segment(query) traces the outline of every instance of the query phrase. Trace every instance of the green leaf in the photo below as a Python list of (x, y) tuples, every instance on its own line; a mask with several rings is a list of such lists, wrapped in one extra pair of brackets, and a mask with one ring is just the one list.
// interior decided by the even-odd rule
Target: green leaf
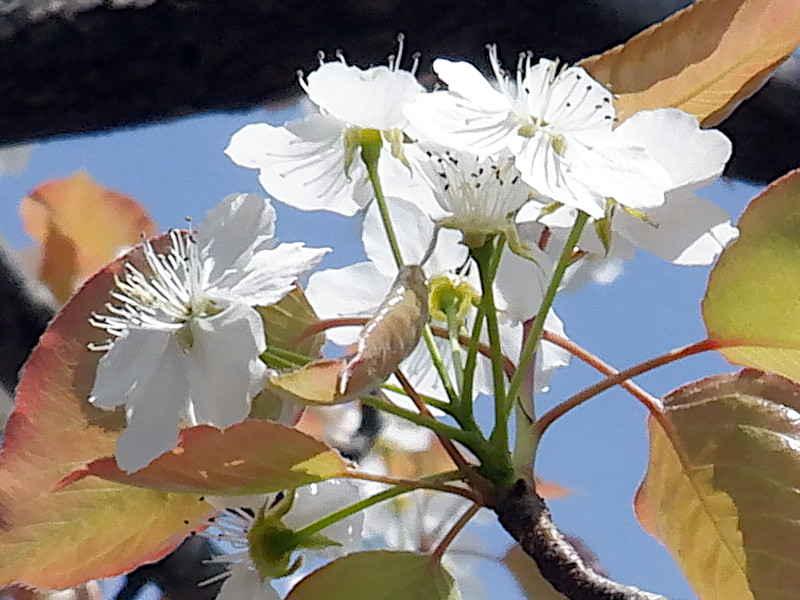
[(699, 0), (687, 8), (640, 33), (627, 42), (600, 55), (585, 60), (582, 64), (595, 79), (609, 86), (617, 97), (616, 106), (621, 120), (640, 110), (667, 107), (676, 107), (696, 116), (704, 126), (714, 126), (728, 116), (738, 104), (759, 89), (769, 76), (800, 44), (800, 4), (795, 0)]
[(636, 498), (637, 515), (646, 529), (668, 547), (701, 600), (782, 600), (795, 597), (800, 586), (800, 447), (800, 385), (777, 375), (749, 369), (737, 374), (715, 376), (684, 386), (667, 396), (661, 422), (650, 416), (649, 425), (651, 444), (648, 471)]
[(285, 600), (459, 600), (460, 596), (453, 579), (438, 562), (432, 560), (430, 556), (408, 552), (372, 551), (352, 554), (334, 561), (312, 573), (298, 583)]
[(298, 285), (294, 290), (277, 303), (269, 306), (256, 308), (264, 321), (267, 343), (269, 347), (276, 347), (311, 357), (318, 357), (326, 340), (324, 333), (317, 333), (307, 336), (303, 335), (309, 328), (318, 323), (319, 319)]
[[(309, 303), (301, 288), (297, 287), (276, 304), (264, 307), (255, 307), (263, 319), (268, 349), (273, 352), (283, 350), (314, 359), (321, 356), (321, 351), (326, 339), (324, 333), (318, 333), (306, 336), (305, 332), (320, 320)], [(292, 416), (299, 416), (302, 406), (294, 406), (291, 400), (287, 400), (268, 384), (252, 401), (250, 417), (285, 422), (293, 421)], [(271, 364), (268, 359), (266, 362), (275, 368), (283, 367), (283, 364)]]
[[(91, 579), (121, 574), (143, 563), (158, 560), (177, 546), (192, 530), (202, 527), (214, 510), (196, 494), (180, 494), (132, 488), (94, 478), (81, 481), (65, 490), (53, 491), (60, 480), (86, 463), (114, 452), (116, 440), (124, 424), (123, 413), (97, 410), (86, 401), (91, 388), (100, 353), (87, 350), (88, 342), (101, 343), (106, 333), (89, 325), (88, 319), (92, 311), (102, 311), (113, 284), (113, 275), (121, 273), (122, 258), (96, 274), (66, 306), (46, 330), (25, 367), (17, 390), (15, 408), (8, 422), (0, 455), (0, 587), (19, 581), (39, 587), (62, 589)], [(142, 266), (141, 249), (135, 249), (124, 258)]]
[(287, 426), (267, 421), (249, 420), (224, 430), (208, 426), (195, 427), (181, 431), (179, 444), (174, 450), (159, 457), (143, 469), (130, 474), (118, 469), (114, 457), (107, 457), (93, 462), (72, 474), (63, 484), (92, 475), (116, 482), (160, 490), (225, 495), (238, 495), (277, 492), (339, 476), (345, 473), (346, 466), (339, 453), (320, 441)]
[(711, 274), (703, 305), (703, 315), (710, 339), (720, 344), (720, 352), (732, 363), (777, 372), (800, 382), (800, 268), (800, 170), (795, 170), (770, 185), (749, 204), (738, 223), (740, 238), (723, 252)]

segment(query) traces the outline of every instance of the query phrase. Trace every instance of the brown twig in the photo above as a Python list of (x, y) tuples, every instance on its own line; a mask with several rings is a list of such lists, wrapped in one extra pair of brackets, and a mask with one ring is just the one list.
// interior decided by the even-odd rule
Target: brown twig
[[(699, 353), (718, 348), (719, 344), (711, 340), (703, 340), (703, 341), (681, 348), (673, 350), (649, 360), (619, 372), (581, 391), (553, 408), (542, 416), (536, 423), (538, 435), (541, 436), (553, 422), (565, 413), (602, 392), (631, 378), (656, 368)], [(660, 410), (655, 410), (650, 413), (656, 415), (660, 414)]]
[(481, 504), (472, 504), (450, 529), (431, 554), (431, 560), (440, 561), (443, 555), (458, 534), (477, 513), (481, 509)]
[[(611, 377), (616, 375), (620, 372), (615, 369), (598, 357), (572, 341), (564, 337), (549, 331), (544, 330), (542, 339), (558, 346), (566, 350), (607, 377)], [(652, 413), (660, 410), (660, 401), (645, 390), (632, 381), (626, 380), (619, 384), (639, 401)]]
[(534, 559), (543, 577), (557, 590), (572, 600), (668, 600), (663, 596), (643, 591), (635, 587), (621, 584), (599, 574), (587, 565), (574, 547), (556, 527), (542, 498), (523, 480), (519, 480), (514, 486), (497, 494), (491, 506), (496, 513), (501, 524), (521, 546), (526, 553)]

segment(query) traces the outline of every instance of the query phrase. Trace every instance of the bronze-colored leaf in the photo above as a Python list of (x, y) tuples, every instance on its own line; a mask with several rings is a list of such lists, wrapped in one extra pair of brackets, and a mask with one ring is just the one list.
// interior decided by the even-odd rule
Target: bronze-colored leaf
[(637, 514), (649, 532), (657, 536), (670, 550), (700, 598), (704, 600), (781, 600), (796, 597), (800, 584), (800, 450), (800, 385), (777, 375), (747, 369), (739, 374), (714, 376), (685, 386), (666, 396), (663, 419), (649, 419), (651, 445), (648, 471), (636, 499)]

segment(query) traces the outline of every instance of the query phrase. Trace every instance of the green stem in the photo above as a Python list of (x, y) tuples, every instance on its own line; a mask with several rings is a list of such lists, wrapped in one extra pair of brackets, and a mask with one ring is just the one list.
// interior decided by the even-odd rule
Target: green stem
[[(464, 369), (464, 385), (461, 391), (462, 404), (472, 412), (473, 389), (474, 376), (480, 344), (480, 334), (482, 329), (485, 316), (485, 307), (482, 299), (473, 327), (472, 333), (467, 350), (467, 356)], [(494, 254), (489, 264), (489, 270), (492, 274), (496, 273), (502, 253), (505, 241), (505, 237), (501, 237), (494, 251)]]
[[(361, 134), (361, 156), (367, 168), (369, 178), (373, 188), (381, 217), (390, 247), (396, 264), (398, 268), (404, 265), (403, 259), (382, 189), (378, 172), (378, 162), (381, 144), (380, 133), (374, 130), (363, 130)], [(454, 388), (435, 343), (429, 326), (426, 325), (423, 335), (436, 369), (451, 402), (458, 399)]]
[(402, 408), (385, 399), (379, 398), (371, 396), (361, 398), (362, 403), (405, 419), (418, 425), (425, 427), (438, 434), (461, 443), (477, 454), (481, 453), (482, 440), (472, 432), (464, 431), (455, 427), (450, 426), (420, 414)]
[[(451, 404), (430, 396), (422, 394), (418, 394), (423, 401), (430, 406), (443, 411), (449, 415), (455, 416), (457, 412)], [(384, 383), (381, 387), (386, 390), (402, 394), (407, 396), (408, 395), (404, 389), (400, 386), (388, 383)]]
[(269, 346), (261, 356), (262, 360), (266, 362), (269, 360), (285, 363), (289, 367), (300, 367), (310, 362), (314, 359), (306, 355), (277, 347)]
[(451, 352), (456, 375), (456, 380), (459, 390), (463, 388), (463, 366), (461, 345), (459, 341), (460, 327), (460, 323), (455, 310), (451, 308), (447, 313), (448, 337), (450, 344)]
[(399, 486), (391, 488), (336, 511), (294, 532), (296, 539), (302, 539), (312, 535), (346, 518), (371, 506), (410, 491), (417, 488)]
[(459, 397), (454, 387), (440, 353), (429, 324), (426, 324), (423, 330), (423, 338), (429, 351), (432, 360), (448, 397), (449, 402), (458, 407)]
[[(402, 483), (385, 483), (394, 486), (386, 490), (338, 510), (294, 532), (296, 540), (311, 536), (336, 523), (371, 506), (405, 493), (419, 489), (428, 489), (441, 492), (454, 493), (461, 491), (468, 492), (457, 488), (446, 489), (442, 482), (458, 479), (461, 474), (457, 471), (449, 473), (439, 474), (414, 481), (410, 481)], [(352, 477), (357, 480), (362, 477)]]
[(398, 268), (404, 265), (402, 255), (392, 223), (381, 184), (378, 172), (378, 161), (380, 153), (381, 140), (379, 132), (377, 132), (377, 140), (372, 139), (373, 136), (367, 136), (368, 132), (364, 131), (361, 135), (365, 138), (362, 142), (362, 147), (361, 156), (367, 168), (369, 178), (374, 191), (380, 214), (392, 253), (396, 264)]
[(508, 421), (510, 412), (507, 405), (505, 390), (505, 381), (502, 363), (502, 353), (496, 309), (493, 293), (493, 282), (497, 271), (492, 269), (492, 265), (495, 247), (491, 241), (472, 251), (479, 268), (482, 288), (481, 311), (484, 315), (487, 326), (491, 356), (495, 414), (495, 421), (493, 430), (490, 437), (490, 443), (499, 448), (508, 448)]
[(518, 367), (510, 383), (507, 396), (512, 399), (516, 398), (519, 393), (522, 384), (532, 366), (534, 354), (542, 333), (547, 315), (553, 303), (559, 287), (572, 258), (574, 248), (578, 242), (589, 217), (580, 210), (562, 251), (533, 323), (523, 346)]

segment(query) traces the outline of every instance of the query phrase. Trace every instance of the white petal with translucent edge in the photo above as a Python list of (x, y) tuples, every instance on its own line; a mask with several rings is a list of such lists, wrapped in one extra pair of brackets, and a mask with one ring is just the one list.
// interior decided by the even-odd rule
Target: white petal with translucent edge
[(620, 233), (642, 248), (676, 264), (683, 265), (710, 265), (725, 247), (738, 237), (738, 230), (730, 224), (730, 219), (725, 210), (710, 201), (690, 193), (685, 195), (678, 192), (670, 196), (664, 206), (648, 211), (648, 216), (654, 224), (649, 224), (621, 212), (614, 216), (615, 227)]
[[(397, 237), (403, 259), (406, 264), (418, 264), (425, 254), (433, 238), (434, 224), (430, 217), (416, 204), (399, 198), (387, 198), (387, 205), (391, 221)], [(377, 202), (366, 211), (363, 224), (362, 239), (366, 254), (381, 272), (393, 278), (398, 273), (377, 204)], [(439, 231), (436, 248), (425, 268), (426, 273), (430, 276), (458, 267), (466, 260), (468, 250), (459, 243), (461, 235), (457, 232), (450, 230)]]
[(89, 401), (99, 408), (112, 409), (129, 401), (128, 396), (137, 388), (155, 376), (172, 334), (168, 332), (149, 329), (131, 328), (115, 341), (113, 346), (100, 358), (91, 395)]
[(224, 580), (216, 600), (280, 600), (280, 597), (267, 580), (261, 580), (257, 572), (244, 563), (233, 563), (229, 567), (230, 576)]
[(276, 214), (269, 201), (255, 194), (241, 194), (228, 196), (208, 213), (205, 219), (198, 227), (196, 236), (204, 269), (205, 283), (213, 283), (219, 281), (229, 269), (242, 269), (259, 249), (274, 247), (278, 241), (274, 239)]
[(217, 295), (234, 299), (252, 305), (268, 305), (277, 302), (292, 290), (295, 282), (315, 268), (330, 249), (326, 248), (308, 248), (302, 243), (283, 243), (272, 249), (262, 250), (255, 254), (242, 270), (229, 273), (206, 292), (211, 296)]
[(669, 108), (639, 112), (626, 119), (615, 131), (615, 136), (643, 147), (649, 155), (665, 168), (671, 179), (671, 188), (686, 187), (691, 190), (697, 189), (713, 181), (721, 175), (732, 151), (732, 143), (721, 131), (701, 129), (696, 118), (678, 109)]
[(126, 472), (134, 472), (144, 467), (161, 454), (174, 448), (178, 439), (178, 424), (188, 400), (189, 387), (186, 374), (185, 356), (174, 337), (170, 337), (164, 352), (159, 357), (157, 368), (147, 380), (143, 380), (130, 392), (127, 404), (128, 421), (127, 426), (118, 439), (115, 454), (118, 466)]
[(365, 69), (347, 65), (339, 61), (332, 61), (324, 64), (308, 75), (306, 89), (310, 100), (329, 113), (348, 124), (367, 129), (387, 130), (397, 128), (402, 129), (407, 122), (402, 109), (419, 93), (425, 91), (410, 72), (402, 70), (394, 70), (384, 66), (378, 66)]
[(444, 59), (436, 59), (433, 63), (433, 68), (439, 78), (448, 85), (448, 91), (459, 95), (478, 105), (483, 109), (489, 111), (508, 111), (512, 108), (509, 100), (505, 95), (493, 87), (485, 77), (470, 63), (463, 61), (452, 61)]
[(245, 419), (250, 409), (250, 398), (262, 388), (266, 375), (266, 366), (258, 357), (266, 348), (262, 319), (255, 310), (243, 304), (233, 304), (215, 316), (193, 321), (191, 325), (193, 344), (186, 354), (194, 422), (209, 424), (219, 428), (226, 428)]
[(521, 257), (511, 252), (504, 252), (498, 267), (495, 283), (497, 294), (496, 303), (498, 308), (514, 320), (522, 322), (531, 318), (537, 313), (554, 266), (554, 261), (547, 253), (543, 252), (534, 244), (530, 244), (536, 262)]
[(518, 125), (509, 118), (509, 107), (495, 110), (485, 109), (476, 104), (466, 103), (457, 96), (448, 92), (434, 92), (427, 94), (420, 94), (414, 102), (405, 109), (411, 125), (411, 131), (435, 142), (461, 150), (471, 152), (483, 157), (493, 154), (513, 145), (514, 139), (519, 137), (516, 132)]
[[(318, 483), (314, 483), (296, 489), (294, 505), (284, 519), (284, 523), (291, 528), (298, 529), (329, 515), (342, 507), (353, 504), (361, 499), (360, 488), (351, 482), (342, 480), (328, 480)], [(340, 546), (323, 549), (324, 554), (330, 557), (338, 556), (360, 549), (362, 542), (363, 512), (359, 512), (320, 530), (321, 534), (340, 544)]]
[[(547, 341), (542, 341), (537, 349), (536, 358), (536, 372), (534, 378), (535, 393), (546, 391), (550, 380), (554, 372), (559, 368), (569, 365), (571, 358), (571, 354), (566, 350)], [(552, 332), (566, 338), (563, 323), (553, 310), (550, 310), (545, 320), (545, 330)]]
[(366, 170), (360, 160), (354, 160), (349, 175), (345, 173), (344, 123), (331, 116), (311, 114), (301, 121), (291, 122), (280, 128), (264, 124), (248, 125), (233, 136), (225, 152), (238, 165), (260, 169), (259, 180), (266, 191), (276, 199), (301, 210), (326, 210), (348, 216), (356, 214), (365, 205), (357, 201), (365, 196), (354, 193), (354, 186), (366, 185)]

